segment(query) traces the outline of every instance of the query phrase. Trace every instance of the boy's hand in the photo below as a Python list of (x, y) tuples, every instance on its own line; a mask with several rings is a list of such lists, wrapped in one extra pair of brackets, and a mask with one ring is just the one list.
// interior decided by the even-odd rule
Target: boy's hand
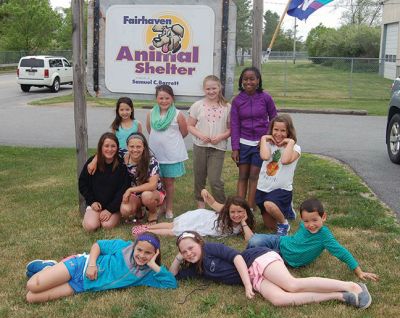
[(373, 281), (377, 281), (379, 280), (379, 276), (373, 273), (365, 272), (361, 271), (358, 273), (356, 273), (357, 277), (363, 280), (367, 280), (368, 279)]

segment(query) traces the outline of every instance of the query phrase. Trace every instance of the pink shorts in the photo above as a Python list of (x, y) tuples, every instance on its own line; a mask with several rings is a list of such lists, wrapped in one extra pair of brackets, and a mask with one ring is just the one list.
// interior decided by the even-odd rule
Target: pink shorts
[[(163, 202), (165, 198), (166, 194), (167, 193), (163, 192), (156, 190), (157, 191), (158, 191), (159, 195), (159, 201), (158, 206), (162, 205)], [(141, 194), (143, 193), (131, 193), (132, 196), (136, 197), (141, 198)]]
[(275, 261), (283, 261), (281, 257), (278, 253), (274, 251), (270, 251), (256, 258), (251, 265), (248, 270), (251, 282), (252, 282), (253, 289), (258, 292), (260, 292), (260, 290), (261, 282), (265, 279), (263, 275), (265, 268)]

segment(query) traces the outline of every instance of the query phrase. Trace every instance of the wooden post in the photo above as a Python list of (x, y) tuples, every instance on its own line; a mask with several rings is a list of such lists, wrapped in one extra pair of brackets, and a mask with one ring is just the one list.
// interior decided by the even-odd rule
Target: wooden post
[[(82, 169), (87, 159), (88, 140), (87, 131), (86, 97), (86, 89), (83, 41), (84, 7), (84, 0), (72, 0), (72, 24), (73, 28), (72, 33), (73, 63), (73, 81), (74, 103), (74, 114), (75, 132), (77, 161), (77, 180)], [(79, 201), (79, 209), (82, 215), (84, 214), (86, 206), (83, 198), (80, 194), (78, 189)]]
[(253, 0), (253, 12), (252, 17), (253, 21), (252, 40), (252, 65), (256, 67), (261, 71), (262, 49), (262, 43), (263, 21), (263, 0)]

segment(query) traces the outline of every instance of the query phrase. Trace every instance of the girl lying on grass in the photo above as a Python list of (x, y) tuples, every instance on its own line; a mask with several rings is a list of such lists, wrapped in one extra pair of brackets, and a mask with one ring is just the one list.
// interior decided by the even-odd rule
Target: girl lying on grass
[(214, 210), (198, 209), (184, 213), (174, 219), (172, 223), (160, 223), (153, 225), (141, 225), (132, 227), (132, 234), (137, 235), (145, 231), (161, 235), (179, 236), (182, 232), (189, 230), (197, 231), (201, 236), (222, 236), (242, 233), (247, 242), (253, 234), (252, 230), (254, 227), (254, 218), (249, 206), (245, 200), (239, 197), (229, 197), (225, 204), (221, 204), (215, 200), (207, 190), (203, 189), (201, 194), (205, 202), (211, 206)]
[(160, 241), (158, 237), (151, 233), (143, 233), (134, 242), (119, 240), (100, 240), (93, 244), (89, 255), (85, 254), (74, 255), (67, 258), (58, 263), (38, 260), (30, 262), (27, 266), (27, 276), (33, 275), (27, 283), (28, 292), (26, 298), (29, 303), (35, 303), (44, 302), (79, 293), (91, 291), (97, 291), (135, 286), (147, 286), (159, 288), (176, 288), (177, 284), (173, 275), (161, 264)]
[(255, 295), (253, 289), (258, 292), (275, 306), (284, 306), (308, 304), (331, 300), (337, 300), (362, 309), (368, 308), (372, 300), (365, 284), (316, 277), (296, 278), (290, 274), (278, 253), (267, 248), (260, 247), (247, 249), (241, 253), (220, 243), (206, 243), (198, 233), (192, 231), (188, 231), (181, 234), (177, 239), (177, 246), (179, 251), (170, 267), (170, 271), (179, 279), (195, 278), (199, 277), (226, 284), (233, 285), (240, 284), (244, 285), (246, 297), (250, 299)]

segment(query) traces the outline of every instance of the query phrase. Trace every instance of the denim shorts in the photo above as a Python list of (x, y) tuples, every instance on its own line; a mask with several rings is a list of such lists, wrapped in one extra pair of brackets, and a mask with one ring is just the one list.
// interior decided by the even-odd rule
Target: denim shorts
[(256, 192), (255, 201), (260, 210), (262, 214), (266, 212), (266, 210), (264, 206), (264, 202), (268, 201), (272, 202), (277, 205), (287, 220), (288, 219), (296, 219), (296, 214), (293, 209), (292, 202), (292, 191), (289, 191), (281, 189), (277, 189), (270, 192), (264, 192), (257, 189)]
[(239, 156), (239, 164), (247, 164), (259, 167), (263, 166), (262, 165), (263, 160), (261, 159), (260, 154), (259, 147), (257, 146), (251, 146), (240, 143)]
[(80, 254), (78, 255), (74, 255), (67, 258), (63, 260), (64, 263), (67, 268), (71, 278), (68, 282), (68, 283), (74, 291), (76, 293), (80, 293), (84, 292), (84, 283), (83, 285), (84, 277), (84, 272), (86, 264), (88, 259), (88, 255), (84, 254)]
[(280, 240), (281, 236), (274, 234), (261, 234), (255, 233), (250, 239), (248, 242), (247, 248), (262, 247), (266, 247), (279, 253), (280, 255)]

